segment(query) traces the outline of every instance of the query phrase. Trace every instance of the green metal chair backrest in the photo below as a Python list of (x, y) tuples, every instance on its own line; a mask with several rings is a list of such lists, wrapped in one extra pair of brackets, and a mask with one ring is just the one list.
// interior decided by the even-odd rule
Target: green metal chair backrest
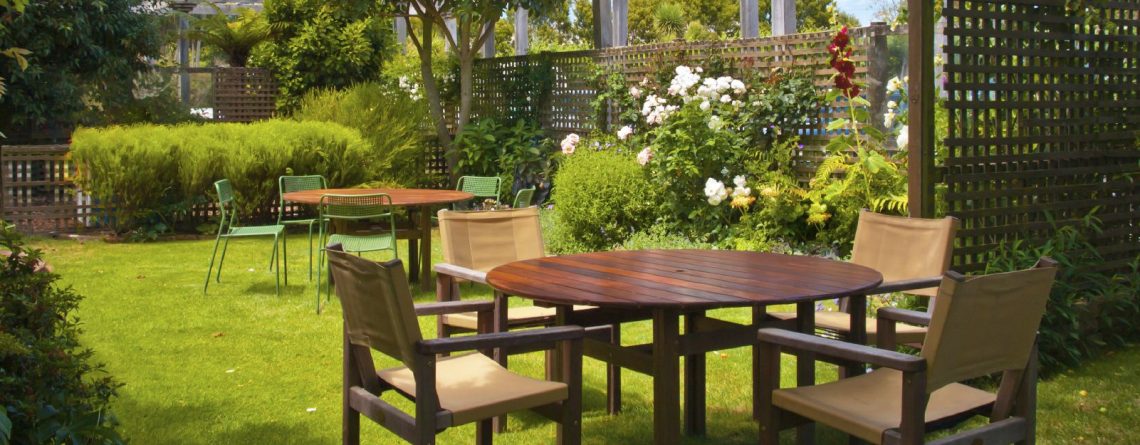
[(328, 194), (322, 195), (319, 205), (321, 218), (357, 220), (379, 218), (393, 219), (391, 198), (388, 194), (380, 193), (376, 194), (347, 195), (339, 194)]
[(459, 178), (456, 189), (465, 192), (471, 193), (477, 198), (491, 198), (498, 199), (500, 195), (501, 178), (497, 177), (463, 176)]
[(512, 207), (517, 209), (531, 206), (536, 189), (532, 186), (531, 188), (523, 189), (517, 193)]
[(222, 179), (215, 182), (214, 184), (218, 197), (218, 209), (220, 213), (219, 226), (219, 234), (223, 233), (227, 227), (233, 227), (236, 216), (236, 210), (234, 204), (234, 194), (232, 185), (228, 179)]
[(314, 190), (328, 188), (326, 179), (320, 175), (306, 175), (302, 176), (279, 176), (279, 189), (281, 194), (297, 191)]

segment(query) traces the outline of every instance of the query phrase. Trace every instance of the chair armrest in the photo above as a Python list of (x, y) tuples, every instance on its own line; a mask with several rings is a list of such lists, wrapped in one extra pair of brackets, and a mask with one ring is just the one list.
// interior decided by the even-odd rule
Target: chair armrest
[(480, 349), (507, 348), (538, 343), (551, 343), (569, 340), (581, 340), (584, 336), (584, 329), (578, 326), (562, 326), (549, 328), (486, 334), (456, 337), (440, 338), (420, 341), (417, 345), (418, 352), (422, 354), (439, 354)]
[(927, 326), (932, 322), (929, 313), (890, 307), (885, 307), (879, 309), (876, 313), (876, 317), (893, 321), (906, 323), (914, 325)]
[(489, 312), (494, 310), (494, 302), (490, 300), (458, 300), (456, 301), (450, 301), (418, 304), (414, 306), (416, 315), (421, 316), (453, 314), (468, 312)]
[(909, 290), (921, 289), (939, 286), (942, 280), (941, 276), (930, 277), (895, 281), (883, 283), (878, 287), (867, 292), (870, 295), (898, 292)]
[(479, 271), (447, 263), (438, 263), (433, 266), (433, 270), (438, 274), (446, 275), (479, 283), (486, 284), (486, 272)]
[(817, 353), (829, 357), (845, 360), (870, 364), (906, 372), (924, 371), (926, 367), (926, 362), (924, 358), (845, 342), (781, 329), (768, 328), (758, 330), (758, 340), (763, 343), (769, 343), (777, 345), (783, 348)]

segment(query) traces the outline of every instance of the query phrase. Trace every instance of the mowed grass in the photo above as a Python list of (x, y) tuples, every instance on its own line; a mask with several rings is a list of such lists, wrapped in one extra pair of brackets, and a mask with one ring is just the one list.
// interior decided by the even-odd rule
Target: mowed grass
[[(231, 444), (264, 443), (330, 444), (340, 442), (342, 316), (335, 295), (320, 316), (314, 313), (314, 284), (307, 279), (308, 254), (303, 235), (292, 234), (289, 246), (290, 281), (280, 297), (274, 294), (273, 274), (266, 270), (271, 243), (267, 240), (232, 241), (220, 284), (212, 282), (208, 294), (201, 293), (213, 240), (125, 244), (42, 239), (33, 240), (66, 283), (86, 297), (77, 313), (84, 325), (84, 344), (96, 350), (96, 357), (123, 386), (113, 405), (123, 433), (136, 444)], [(1040, 443), (1134, 443), (1140, 440), (1132, 428), (1140, 423), (1140, 351), (1132, 349), (1113, 354), (1084, 368), (1040, 384), (1039, 437)], [(757, 427), (751, 416), (751, 353), (743, 347), (708, 355), (708, 436), (684, 439), (691, 444), (755, 444)], [(652, 387), (650, 378), (628, 371), (624, 372), (624, 411), (615, 417), (605, 414), (604, 364), (587, 358), (584, 373), (584, 442), (590, 444), (639, 444), (652, 442)], [(554, 425), (530, 413), (511, 416), (509, 430), (495, 439), (504, 445), (553, 443)], [(533, 376), (542, 376), (541, 353), (512, 357), (511, 369)], [(625, 326), (622, 337), (626, 345), (650, 341), (650, 324), (637, 323)], [(365, 421), (362, 442), (376, 444), (400, 443), (395, 436)], [(473, 442), (473, 425), (443, 431), (438, 443), (465, 444)], [(843, 437), (822, 427), (819, 443), (847, 443)], [(789, 357), (784, 360), (783, 384), (791, 385), (795, 360)], [(725, 310), (712, 315), (728, 319), (747, 320), (746, 311)], [(425, 337), (434, 337), (434, 318), (424, 317), (420, 321)], [(473, 298), (490, 296), (485, 289), (465, 285), (462, 290)], [(835, 378), (833, 368), (823, 366), (818, 377), (823, 382)], [(433, 301), (433, 293), (417, 293), (418, 301)], [(380, 366), (396, 365), (393, 360), (382, 360)], [(407, 257), (402, 243), (399, 255)]]

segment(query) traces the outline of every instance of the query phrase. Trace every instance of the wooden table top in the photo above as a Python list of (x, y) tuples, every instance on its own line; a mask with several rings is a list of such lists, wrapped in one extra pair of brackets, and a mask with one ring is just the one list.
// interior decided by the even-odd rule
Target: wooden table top
[(395, 189), (381, 188), (379, 189), (321, 189), (291, 192), (283, 194), (283, 200), (299, 203), (315, 205), (319, 203), (321, 196), (325, 194), (345, 194), (352, 195), (385, 193), (391, 197), (393, 206), (423, 206), (445, 204), (467, 200), (475, 198), (473, 194), (466, 192), (451, 190), (419, 189)]
[(727, 307), (796, 303), (858, 294), (878, 286), (882, 281), (881, 273), (863, 266), (817, 257), (741, 251), (706, 250), (650, 250), (602, 252), (541, 258), (509, 263), (492, 269), (487, 276), (487, 283), (506, 293), (552, 304), (581, 304), (618, 308), (667, 308), (700, 310)]

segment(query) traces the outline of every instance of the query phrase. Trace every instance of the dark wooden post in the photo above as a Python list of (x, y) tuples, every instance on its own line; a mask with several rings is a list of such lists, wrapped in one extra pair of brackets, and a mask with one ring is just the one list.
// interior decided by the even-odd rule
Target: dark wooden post
[(777, 36), (795, 34), (797, 25), (796, 18), (796, 6), (794, 0), (771, 0), (771, 30), (773, 36)]
[(607, 48), (612, 46), (613, 41), (611, 0), (592, 0), (593, 10), (593, 45), (595, 49)]
[(482, 57), (487, 58), (491, 58), (495, 57), (496, 47), (495, 37), (494, 32), (495, 22), (485, 24), (488, 29), (489, 27), (491, 33), (485, 41), (482, 50)]
[(613, 46), (620, 47), (628, 45), (628, 0), (612, 0), (613, 20)]
[(908, 90), (909, 94), (908, 173), (908, 190), (909, 212), (912, 217), (934, 217), (933, 185), (934, 181), (934, 88), (933, 80), (934, 24), (933, 3), (923, 0), (908, 0), (909, 16), (909, 75)]

